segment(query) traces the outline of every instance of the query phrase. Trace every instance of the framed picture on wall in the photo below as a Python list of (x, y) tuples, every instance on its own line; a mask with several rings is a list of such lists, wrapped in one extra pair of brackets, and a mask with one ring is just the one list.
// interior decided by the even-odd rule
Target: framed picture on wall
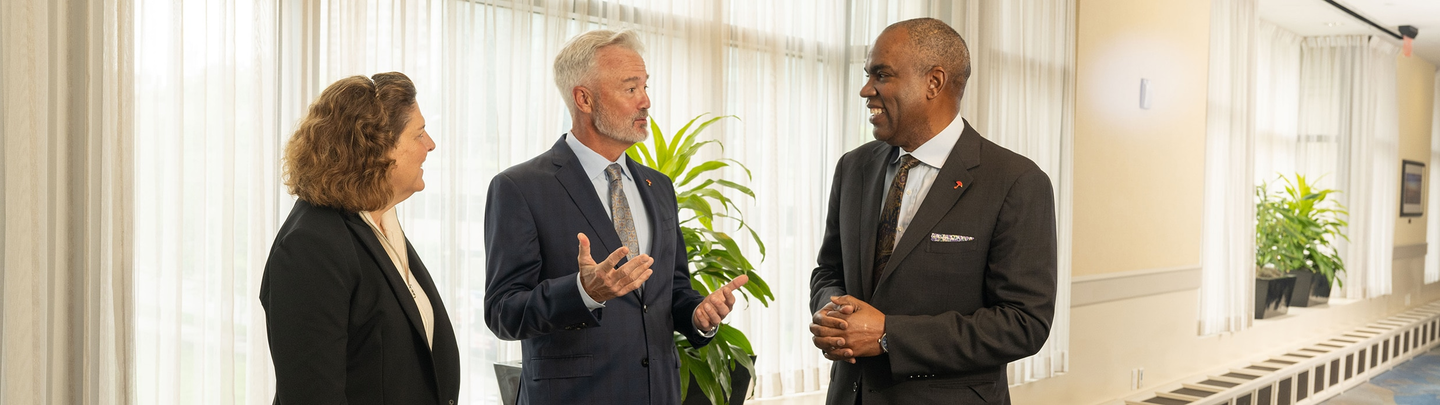
[(1422, 216), (1423, 212), (1422, 190), (1425, 163), (1404, 160), (1402, 164), (1402, 180), (1400, 190), (1400, 217)]

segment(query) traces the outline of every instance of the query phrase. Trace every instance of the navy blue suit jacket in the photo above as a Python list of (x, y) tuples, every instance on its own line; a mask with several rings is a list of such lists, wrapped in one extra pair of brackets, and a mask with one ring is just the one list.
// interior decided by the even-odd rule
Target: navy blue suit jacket
[(591, 254), (597, 263), (623, 245), (606, 210), (573, 151), (562, 137), (549, 151), (496, 175), (490, 184), (486, 209), (487, 282), (484, 307), (486, 325), (502, 340), (522, 340), (522, 371), (519, 404), (679, 404), (678, 356), (671, 332), (680, 331), (697, 347), (709, 343), (692, 326), (691, 314), (704, 297), (691, 288), (684, 240), (678, 226), (675, 191), (669, 177), (624, 157), (651, 222), (653, 273), (643, 286), (643, 298), (636, 292), (607, 301), (604, 308), (591, 311), (584, 304), (577, 286), (578, 233), (585, 233), (591, 242)]

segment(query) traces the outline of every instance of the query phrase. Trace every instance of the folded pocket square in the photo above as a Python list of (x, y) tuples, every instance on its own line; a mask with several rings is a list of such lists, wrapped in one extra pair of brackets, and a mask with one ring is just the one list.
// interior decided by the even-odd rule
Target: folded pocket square
[(966, 242), (971, 241), (975, 238), (969, 236), (948, 234), (931, 233), (930, 238), (931, 242)]

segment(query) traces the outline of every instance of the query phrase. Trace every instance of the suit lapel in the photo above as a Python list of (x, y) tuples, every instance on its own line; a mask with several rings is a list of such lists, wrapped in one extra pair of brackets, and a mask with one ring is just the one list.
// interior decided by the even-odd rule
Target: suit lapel
[[(662, 252), (666, 238), (658, 232), (661, 224), (661, 218), (665, 217), (660, 211), (669, 209), (658, 204), (651, 185), (646, 181), (655, 181), (647, 178), (647, 173), (638, 170), (639, 164), (630, 159), (627, 154), (624, 158), (639, 192), (639, 196), (645, 208), (649, 222), (651, 239), (650, 250), (653, 258), (655, 253)], [(638, 297), (642, 303), (646, 302), (648, 297), (656, 297), (655, 292), (658, 288), (652, 288), (651, 284), (659, 282), (660, 277), (652, 276), (636, 294), (644, 294), (644, 297)], [(678, 247), (676, 261), (688, 259), (683, 247)]]
[(604, 260), (613, 251), (623, 245), (609, 216), (606, 212), (593, 184), (578, 161), (578, 159), (562, 137), (551, 149), (553, 165), (557, 166), (556, 177), (576, 206), (584, 216), (599, 240), (592, 242), (591, 255), (598, 262)]
[(858, 216), (861, 220), (860, 229), (861, 237), (860, 262), (859, 283), (863, 290), (857, 295), (866, 301), (876, 286), (872, 285), (874, 257), (879, 217), (887, 186), (885, 182), (889, 162), (898, 153), (893, 146), (883, 145), (866, 162), (867, 166), (860, 169), (863, 176), (862, 195), (866, 196), (860, 205), (860, 212)]
[(346, 218), (347, 225), (356, 238), (360, 240), (373, 259), (378, 265), (413, 329), (421, 337), (425, 336), (425, 329), (418, 308), (410, 291), (399, 271), (395, 266), (379, 240), (373, 229), (360, 218), (358, 214), (349, 214)]
[(916, 213), (899, 241), (879, 281), (883, 283), (914, 248), (923, 240), (928, 238), (931, 230), (955, 205), (958, 200), (971, 186), (972, 180), (969, 169), (979, 165), (980, 135), (966, 122), (965, 129), (948, 156), (944, 167), (940, 170)]
[[(442, 362), (436, 357), (444, 357), (453, 337), (446, 335), (444, 331), (453, 331), (453, 327), (449, 325), (449, 318), (433, 279), (419, 257), (413, 245), (410, 244), (407, 237), (406, 243), (408, 260), (417, 288), (421, 288), (426, 294), (431, 304), (433, 319), (433, 331), (431, 343), (432, 349), (430, 353), (432, 357), (431, 365), (435, 370), (437, 376), (446, 375), (447, 370), (441, 370)], [(440, 387), (441, 381), (437, 378), (434, 382), (435, 392), (443, 392)]]

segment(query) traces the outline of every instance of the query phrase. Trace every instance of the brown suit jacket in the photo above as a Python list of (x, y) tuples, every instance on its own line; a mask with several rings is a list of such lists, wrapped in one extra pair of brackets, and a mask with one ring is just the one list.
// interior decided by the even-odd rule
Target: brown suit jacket
[(853, 295), (886, 314), (887, 354), (857, 360), (856, 364), (835, 362), (827, 404), (855, 404), (858, 394), (865, 405), (935, 403), (962, 404), (1009, 404), (1006, 364), (1036, 353), (1046, 341), (1054, 311), (1057, 261), (1054, 198), (1049, 177), (1028, 159), (982, 138), (968, 123), (896, 248), (877, 285), (870, 282), (879, 215), (886, 190), (886, 167), (899, 149), (876, 140), (843, 155), (837, 165), (827, 216), (826, 230), (811, 282), (811, 312), (820, 310), (832, 296)]

